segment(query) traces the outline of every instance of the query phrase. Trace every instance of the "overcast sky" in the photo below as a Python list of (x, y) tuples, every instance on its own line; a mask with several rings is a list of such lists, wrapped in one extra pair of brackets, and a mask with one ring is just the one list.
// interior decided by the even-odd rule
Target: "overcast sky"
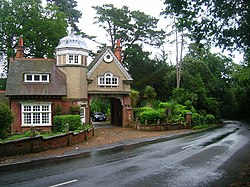
[[(165, 19), (163, 19), (163, 16), (160, 16), (161, 9), (165, 6), (163, 6), (163, 1), (161, 0), (83, 0), (77, 0), (78, 4), (78, 8), (82, 13), (82, 17), (79, 24), (79, 28), (84, 32), (88, 34), (89, 35), (93, 35), (97, 36), (96, 41), (103, 43), (107, 43), (111, 45), (106, 35), (106, 31), (104, 29), (100, 28), (99, 28), (97, 24), (93, 24), (96, 11), (92, 8), (90, 7), (95, 6), (101, 6), (104, 4), (113, 4), (115, 7), (120, 8), (125, 5), (129, 7), (129, 10), (138, 10), (154, 17), (161, 19), (158, 25), (159, 27), (160, 28), (165, 29), (167, 24)], [(95, 43), (88, 40), (86, 40), (87, 46), (90, 49), (96, 51), (96, 45)], [(145, 46), (147, 51), (151, 51), (151, 52), (155, 53), (159, 50), (153, 47), (149, 47)]]
[[(106, 31), (101, 28), (99, 28), (97, 24), (93, 24), (96, 11), (90, 7), (95, 6), (101, 6), (104, 4), (113, 4), (115, 7), (120, 8), (124, 5), (129, 7), (130, 10), (138, 10), (155, 17), (160, 19), (158, 26), (161, 30), (162, 29), (166, 30), (166, 25), (168, 25), (170, 21), (168, 21), (159, 14), (165, 6), (163, 4), (163, 0), (77, 0), (78, 4), (78, 8), (82, 13), (82, 18), (80, 19), (79, 28), (84, 32), (88, 34), (88, 35), (97, 36), (96, 41), (103, 43), (108, 43), (109, 46), (111, 42), (108, 42), (108, 38), (106, 35)], [(175, 44), (165, 44), (165, 50), (172, 53), (171, 62), (175, 63)], [(97, 44), (86, 39), (87, 47), (91, 50), (96, 52), (97, 48), (96, 49)], [(161, 51), (153, 47), (145, 46), (145, 50), (146, 50), (155, 54)], [(236, 57), (234, 59), (235, 63), (239, 63), (239, 60), (242, 60), (242, 55), (239, 55), (239, 53), (235, 53)], [(217, 53), (221, 50), (213, 48), (212, 47), (212, 51)], [(222, 53), (227, 55), (229, 52)], [(188, 51), (185, 48), (184, 51)], [(154, 57), (154, 55), (151, 56)]]

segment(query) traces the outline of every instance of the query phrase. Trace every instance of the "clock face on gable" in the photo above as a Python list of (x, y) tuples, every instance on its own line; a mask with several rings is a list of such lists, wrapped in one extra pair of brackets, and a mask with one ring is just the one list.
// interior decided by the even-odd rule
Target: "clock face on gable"
[(113, 58), (111, 54), (107, 53), (104, 57), (104, 61), (108, 63), (112, 62)]

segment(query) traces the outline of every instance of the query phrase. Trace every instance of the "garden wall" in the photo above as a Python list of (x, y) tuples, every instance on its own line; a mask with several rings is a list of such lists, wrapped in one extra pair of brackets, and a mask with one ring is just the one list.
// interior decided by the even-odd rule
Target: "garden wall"
[(182, 124), (174, 123), (172, 124), (163, 124), (155, 125), (157, 124), (153, 125), (147, 125), (137, 124), (136, 127), (137, 130), (152, 131), (165, 131), (174, 130), (185, 129), (189, 129), (190, 127), (191, 126), (184, 124), (186, 125)]
[(58, 135), (53, 136), (44, 138), (42, 136), (30, 137), (17, 140), (0, 143), (0, 157), (4, 157), (8, 156), (19, 155), (24, 154), (41, 152), (42, 151), (55, 149), (73, 145), (79, 143), (86, 141), (90, 138), (94, 136), (94, 128), (88, 130), (77, 133), (70, 132), (70, 133)]

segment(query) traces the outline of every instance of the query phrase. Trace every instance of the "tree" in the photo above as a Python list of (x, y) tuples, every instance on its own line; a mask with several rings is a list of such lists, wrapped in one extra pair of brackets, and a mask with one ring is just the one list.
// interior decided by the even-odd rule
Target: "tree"
[(10, 132), (10, 126), (14, 119), (13, 115), (9, 108), (6, 104), (2, 103), (0, 103), (0, 120), (1, 118), (0, 127), (0, 139), (3, 139), (7, 137), (7, 136)]
[(130, 46), (134, 44), (141, 44), (141, 43), (158, 46), (161, 45), (162, 41), (165, 36), (165, 31), (157, 29), (157, 24), (159, 20), (144, 13), (139, 11), (129, 11), (128, 7), (124, 6), (120, 9), (115, 7), (111, 4), (106, 4), (101, 7), (97, 6), (91, 7), (96, 10), (97, 14), (95, 18), (96, 21), (93, 23), (99, 24), (100, 27), (106, 30), (106, 31), (111, 43), (111, 48), (115, 48), (115, 41), (120, 38), (124, 46)]
[(177, 19), (179, 29), (183, 29), (189, 31), (190, 37), (196, 44), (200, 44), (205, 41), (214, 42), (219, 46), (223, 47), (227, 49), (241, 49), (245, 51), (249, 49), (250, 45), (250, 19), (249, 15), (250, 3), (246, 0), (239, 1), (229, 0), (209, 0), (211, 1), (203, 0), (194, 1), (192, 0), (184, 0), (180, 1), (172, 0), (165, 0), (164, 2), (165, 8), (162, 14), (173, 17)]
[(77, 23), (79, 23), (79, 19), (80, 19), (82, 15), (81, 11), (77, 10), (77, 1), (73, 0), (47, 0), (48, 3), (53, 5), (54, 3), (59, 9), (59, 11), (65, 13), (68, 24), (70, 24), (74, 29), (74, 30), (79, 32), (80, 31), (76, 24)]
[(152, 106), (153, 105), (153, 101), (155, 100), (157, 95), (154, 88), (152, 86), (148, 86), (148, 84), (143, 91), (143, 96), (148, 103), (149, 106)]
[(135, 90), (132, 89), (129, 95), (131, 99), (131, 104), (132, 108), (135, 108), (137, 104), (139, 97), (139, 92)]
[(0, 44), (1, 48), (7, 55), (8, 58), (14, 55), (14, 49), (18, 42), (19, 37), (22, 36), (24, 40), (26, 48), (25, 55), (31, 57), (54, 57), (54, 48), (58, 45), (59, 39), (66, 35), (67, 22), (66, 21), (66, 15), (62, 12), (60, 12), (57, 6), (49, 4), (43, 7), (40, 0), (28, 0), (24, 1), (20, 0), (2, 0), (0, 3)]

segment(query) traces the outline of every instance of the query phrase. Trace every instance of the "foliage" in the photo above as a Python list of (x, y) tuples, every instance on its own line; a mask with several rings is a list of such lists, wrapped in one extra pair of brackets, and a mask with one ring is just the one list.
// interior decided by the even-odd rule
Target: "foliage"
[(147, 120), (148, 124), (156, 124), (158, 119), (162, 120), (160, 121), (164, 121), (164, 120), (166, 116), (164, 114), (164, 110), (159, 109), (157, 110), (151, 109), (153, 110), (147, 110), (140, 113), (139, 116), (140, 123), (143, 123), (141, 124), (145, 123), (145, 120)]
[(139, 92), (135, 90), (132, 89), (129, 95), (131, 100), (131, 105), (134, 109), (136, 107), (138, 99), (139, 99)]
[(109, 110), (110, 113), (110, 101), (108, 99), (102, 98), (93, 98), (91, 101), (91, 113), (96, 112), (102, 112), (106, 114), (107, 114)]
[(193, 113), (192, 116), (192, 126), (203, 125), (207, 124), (206, 123), (206, 118), (204, 116), (197, 113)]
[(70, 114), (73, 115), (79, 115), (81, 111), (81, 110), (79, 105), (71, 105), (70, 108)]
[(0, 139), (4, 139), (10, 132), (10, 126), (14, 119), (13, 115), (9, 108), (6, 104), (2, 103), (0, 103), (0, 120), (1, 118), (0, 125)]
[(219, 0), (204, 1), (182, 0), (184, 1), (166, 0), (164, 2), (165, 8), (162, 13), (166, 16), (175, 17), (177, 20), (177, 25), (180, 30), (186, 30), (190, 32), (190, 37), (195, 43), (199, 44), (203, 41), (207, 41), (211, 42), (215, 41), (219, 46), (223, 46), (228, 49), (233, 49), (237, 48), (245, 50), (250, 47), (249, 26), (250, 25), (249, 12), (250, 4), (245, 1), (229, 1), (225, 0), (217, 1)]
[(214, 124), (216, 121), (215, 117), (211, 114), (207, 114), (206, 117), (206, 122), (209, 124)]
[(157, 24), (159, 20), (144, 13), (139, 11), (133, 11), (129, 10), (127, 6), (123, 6), (122, 8), (117, 8), (110, 4), (105, 4), (102, 6), (93, 6), (92, 8), (96, 10), (95, 24), (97, 24), (106, 31), (110, 39), (111, 43), (111, 48), (115, 48), (115, 41), (120, 38), (124, 46), (134, 45), (136, 42), (140, 42), (151, 45), (155, 45), (159, 46), (159, 45), (164, 38), (164, 30), (157, 30)]
[(62, 113), (63, 107), (60, 105), (56, 105), (55, 109), (54, 110), (54, 114), (55, 116), (62, 115)]
[(65, 13), (67, 21), (74, 29), (75, 31), (79, 31), (78, 27), (77, 27), (76, 23), (79, 23), (79, 19), (80, 19), (82, 15), (81, 11), (77, 10), (77, 1), (73, 0), (63, 0), (65, 1), (59, 0), (47, 0), (48, 3), (54, 5), (56, 5), (58, 7), (59, 11)]
[(83, 128), (82, 127), (82, 125), (80, 115), (65, 115), (61, 116), (54, 116), (53, 121), (53, 132), (64, 132), (65, 128), (65, 125), (68, 124), (69, 126), (69, 130), (72, 131), (79, 129)]
[(152, 86), (148, 86), (148, 84), (143, 91), (143, 98), (145, 98), (145, 99), (148, 103), (149, 106), (152, 106), (153, 102), (156, 98), (157, 95), (154, 88)]

